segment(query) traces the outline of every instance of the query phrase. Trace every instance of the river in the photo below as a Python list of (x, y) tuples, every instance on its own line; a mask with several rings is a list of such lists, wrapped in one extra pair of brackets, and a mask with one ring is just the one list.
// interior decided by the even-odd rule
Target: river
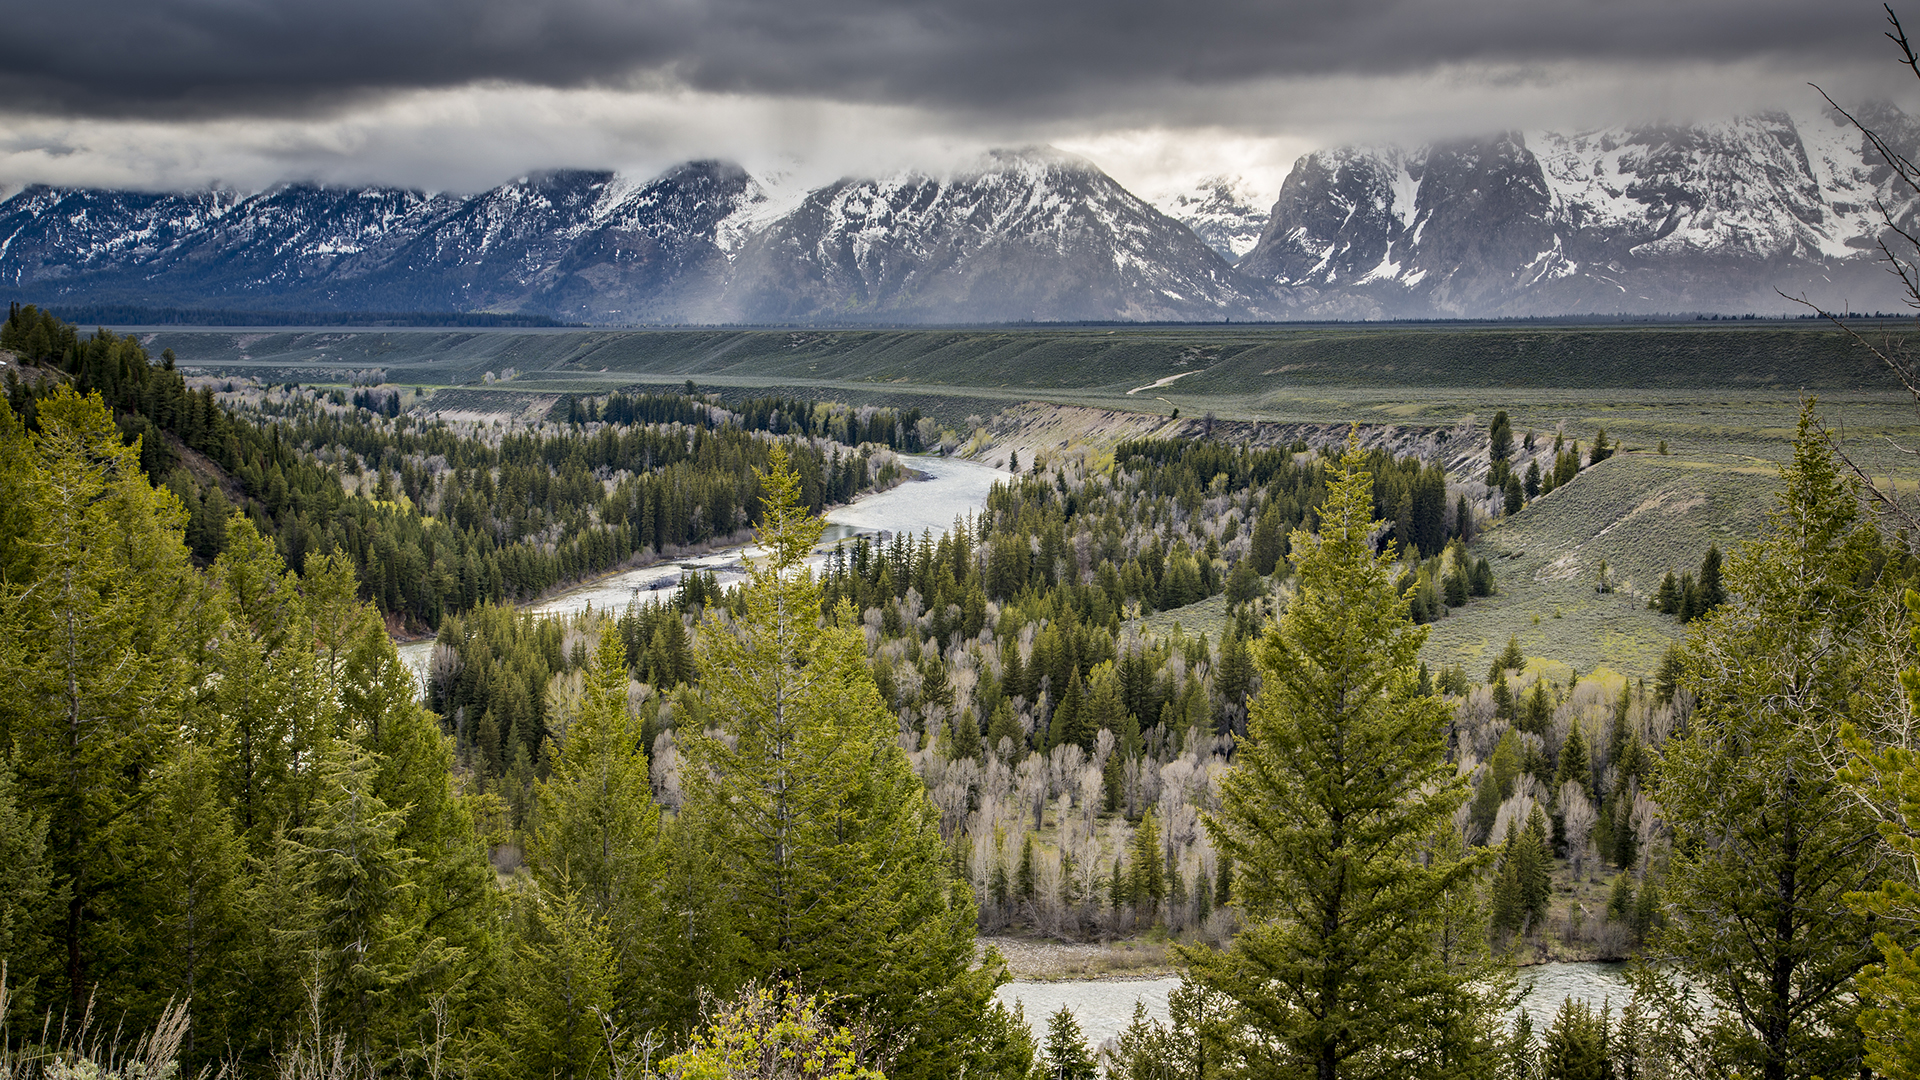
[[(921, 476), (827, 511), (822, 551), (813, 560), (819, 566), (830, 546), (860, 534), (932, 532), (937, 537), (955, 522), (980, 512), (994, 483), (1007, 478), (1007, 473), (976, 462), (955, 458), (904, 456), (900, 460), (917, 471)], [(684, 573), (712, 571), (722, 586), (734, 585), (744, 578), (743, 556), (755, 553), (751, 546), (735, 546), (701, 555), (663, 562), (598, 579), (527, 606), (537, 615), (570, 616), (589, 609), (620, 612), (636, 599), (668, 601), (676, 594), (678, 581)], [(433, 642), (423, 640), (398, 647), (402, 657), (423, 689)]]
[[(1037, 1040), (1044, 1042), (1047, 1017), (1064, 1006), (1071, 1010), (1081, 1026), (1089, 1045), (1095, 1048), (1116, 1037), (1130, 1023), (1136, 1001), (1145, 1006), (1148, 1017), (1164, 1022), (1169, 1020), (1169, 994), (1180, 985), (1177, 977), (1131, 979), (1038, 981), (1012, 981), (1000, 987), (995, 996), (1005, 1004), (1023, 1003), (1025, 1017)], [(1558, 963), (1527, 967), (1520, 970), (1521, 1007), (1529, 1013), (1536, 1036), (1543, 1032), (1566, 997), (1587, 1001), (1597, 1008), (1609, 1003), (1616, 1014), (1630, 996), (1622, 965), (1598, 963)]]
[[(994, 483), (1008, 475), (983, 464), (955, 458), (903, 457), (922, 477), (827, 511), (822, 555), (829, 546), (860, 534), (944, 532), (957, 520), (980, 512)], [(1043, 1039), (1046, 1017), (1064, 1005), (1074, 1011), (1092, 1047), (1116, 1037), (1130, 1022), (1135, 1001), (1145, 1004), (1149, 1016), (1164, 1022), (1168, 1017), (1168, 996), (1180, 981), (1175, 978), (1103, 980), (1014, 981), (1000, 988), (997, 995), (1004, 1003), (1023, 1002), (1027, 1021)], [(621, 611), (636, 598), (665, 600), (673, 597), (676, 583), (684, 572), (712, 570), (723, 586), (743, 579), (742, 557), (753, 552), (749, 546), (736, 546), (694, 557), (665, 562), (596, 580), (528, 606), (536, 614), (559, 616), (576, 614), (589, 609)], [(1627, 996), (1620, 965), (1589, 963), (1546, 964), (1522, 970), (1521, 985), (1528, 990), (1520, 1005), (1531, 1014), (1536, 1032), (1544, 1029), (1566, 996), (1599, 1004), (1610, 999), (1617, 1010)], [(423, 685), (432, 641), (401, 645), (401, 654)]]

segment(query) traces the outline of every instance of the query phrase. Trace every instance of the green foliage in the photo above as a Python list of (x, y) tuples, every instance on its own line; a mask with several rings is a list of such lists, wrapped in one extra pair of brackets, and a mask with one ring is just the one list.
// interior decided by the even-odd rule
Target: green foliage
[(1539, 1059), (1539, 1075), (1545, 1080), (1613, 1080), (1614, 1073), (1610, 1053), (1610, 1021), (1606, 1011), (1596, 1011), (1588, 1002), (1577, 1002), (1569, 997), (1564, 1000), (1544, 1033)]
[(732, 999), (717, 1007), (704, 1027), (694, 1035), (689, 1048), (662, 1061), (661, 1074), (668, 1080), (884, 1080), (882, 1074), (862, 1062), (870, 1050), (861, 1033), (832, 1022), (830, 1003), (823, 995), (804, 996), (789, 982), (772, 985), (749, 983)]
[(38, 408), (39, 425), (19, 469), (0, 477), (0, 503), (26, 508), (30, 525), (0, 562), (21, 575), (0, 585), (0, 639), (11, 643), (1, 656), (8, 692), (0, 697), (0, 740), (11, 745), (22, 809), (47, 824), (45, 847), (52, 884), (66, 902), (54, 929), (63, 971), (47, 980), (77, 1013), (84, 1010), (94, 983), (105, 975), (117, 922), (102, 919), (121, 878), (134, 808), (194, 682), (204, 594), (179, 537), (180, 510), (171, 496), (151, 488), (140, 471), (137, 448), (124, 447), (102, 401), (61, 387)]
[(1095, 1080), (1097, 1073), (1096, 1064), (1077, 1020), (1069, 1008), (1063, 1006), (1048, 1017), (1047, 1033), (1043, 1046), (1046, 1076), (1051, 1080)]
[(514, 962), (508, 968), (503, 1026), (492, 1054), (514, 1076), (574, 1077), (583, 1080), (607, 1075), (611, 1062), (608, 1026), (614, 1019), (618, 981), (616, 953), (601, 906), (574, 890), (541, 886), (531, 890), (518, 907)]
[[(1920, 1079), (1920, 948), (1886, 930), (1877, 930), (1873, 940), (1880, 960), (1862, 971), (1859, 982), (1864, 1005), (1858, 1021), (1865, 1040), (1865, 1063), (1879, 1074), (1898, 1080)], [(1920, 755), (1893, 737), (1870, 738), (1863, 727), (1850, 721), (1842, 726), (1841, 740), (1851, 757), (1838, 777), (1854, 794), (1880, 810), (1879, 833), (1896, 857), (1911, 865), (1920, 862)], [(1909, 876), (1890, 875), (1876, 887), (1847, 897), (1856, 911), (1898, 925), (1909, 924), (1920, 911), (1920, 890)], [(1908, 614), (1910, 643), (1920, 649), (1920, 593), (1908, 588), (1902, 599)], [(1910, 665), (1900, 671), (1901, 688), (1910, 703), (1920, 702), (1920, 666)]]
[(1651, 936), (1654, 952), (1727, 1005), (1708, 1019), (1719, 1026), (1719, 1053), (1729, 1064), (1773, 1076), (1831, 1074), (1858, 1052), (1847, 997), (1854, 976), (1871, 961), (1869, 924), (1846, 908), (1844, 897), (1870, 887), (1882, 872), (1872, 822), (1826, 763), (1835, 753), (1842, 723), (1859, 720), (1874, 695), (1886, 693), (1885, 644), (1873, 641), (1888, 596), (1864, 572), (1876, 537), (1859, 519), (1855, 491), (1839, 474), (1808, 404), (1777, 507), (1763, 533), (1727, 562), (1731, 602), (1705, 619), (1688, 643), (1682, 682), (1700, 701), (1686, 734), (1669, 745), (1654, 790), (1677, 838), (1666, 887), (1666, 924)]
[(1490, 458), (1496, 462), (1506, 461), (1510, 457), (1513, 443), (1512, 428), (1506, 410), (1499, 410), (1495, 414), (1489, 426)]
[(767, 494), (759, 542), (768, 554), (751, 562), (739, 619), (709, 610), (698, 644), (706, 704), (717, 731), (687, 737), (686, 816), (712, 856), (718, 887), (731, 898), (724, 912), (724, 950), (738, 984), (773, 971), (794, 975), (872, 1019), (880, 1045), (897, 1048), (891, 1070), (901, 1076), (937, 1075), (967, 1059), (999, 971), (971, 969), (974, 908), (970, 890), (951, 887), (935, 812), (896, 739), (897, 723), (882, 703), (866, 662), (864, 641), (845, 604), (823, 622), (819, 585), (803, 565), (823, 527), (798, 501), (798, 480), (777, 448), (760, 480)]
[(1249, 924), (1227, 951), (1187, 953), (1195, 983), (1238, 1000), (1248, 1011), (1248, 1037), (1273, 1048), (1291, 1068), (1317, 1069), (1322, 1076), (1382, 1074), (1399, 1045), (1438, 1011), (1475, 1012), (1488, 1006), (1476, 988), (1477, 965), (1450, 966), (1437, 956), (1430, 920), (1444, 895), (1470, 884), (1479, 861), (1415, 855), (1466, 796), (1465, 784), (1442, 758), (1445, 705), (1416, 691), (1417, 650), (1426, 632), (1413, 626), (1390, 586), (1388, 558), (1372, 552), (1372, 477), (1361, 468), (1364, 458), (1354, 440), (1330, 481), (1318, 535), (1295, 534), (1299, 589), (1280, 621), (1261, 641), (1262, 691), (1254, 702), (1238, 766), (1222, 781), (1221, 810), (1206, 821), (1217, 848), (1235, 861), (1234, 899)]

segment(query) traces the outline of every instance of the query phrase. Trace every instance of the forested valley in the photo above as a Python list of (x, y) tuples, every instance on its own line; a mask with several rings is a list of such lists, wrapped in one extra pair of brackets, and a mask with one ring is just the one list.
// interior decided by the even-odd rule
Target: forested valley
[[(1688, 630), (1651, 679), (1551, 681), (1513, 644), (1484, 672), (1421, 663), (1427, 625), (1499, 591), (1475, 534), (1616, 451), (1488, 427), (1490, 471), (1471, 492), (1437, 464), (1358, 447), (1132, 439), (1103, 459), (1030, 460), (944, 535), (855, 537), (810, 566), (825, 507), (900, 479), (938, 427), (912, 412), (684, 393), (569, 398), (538, 424), (436, 418), (405, 388), (220, 387), (105, 331), (87, 338), (29, 308), (12, 312), (0, 344), (25, 360), (0, 413), (0, 842), (6, 1069), (18, 1075), (232, 1072), (237, 1075), (732, 1076), (1546, 1077), (1918, 1075), (1920, 772), (1906, 742), (1919, 681), (1913, 553), (1870, 516), (1807, 409), (1766, 530), (1664, 586), (1653, 604)], [(992, 996), (1006, 972), (975, 934), (1013, 931), (1065, 940), (1167, 939), (1186, 973), (1167, 1024), (1140, 1017), (1099, 1063), (1063, 1012), (1040, 1041)], [(754, 536), (762, 552), (738, 587), (694, 575), (669, 600), (540, 619), (514, 604), (603, 571)], [(1566, 1006), (1544, 1031), (1512, 1012), (1518, 961), (1554, 951), (1636, 960), (1630, 1001)], [(424, 688), (398, 659), (393, 633), (435, 633)], [(1223, 603), (1226, 629), (1209, 638), (1152, 616)], [(1603, 910), (1566, 899), (1581, 883), (1605, 885)]]

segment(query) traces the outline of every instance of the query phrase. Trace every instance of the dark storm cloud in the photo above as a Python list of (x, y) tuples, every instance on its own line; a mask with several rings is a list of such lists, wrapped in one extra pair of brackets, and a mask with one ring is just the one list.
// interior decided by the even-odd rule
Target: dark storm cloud
[(15, 112), (102, 116), (296, 115), (326, 110), (389, 92), (495, 81), (562, 87), (669, 82), (711, 91), (914, 105), (945, 111), (1028, 118), (1146, 107), (1161, 92), (1207, 90), (1255, 80), (1412, 73), (1448, 64), (1518, 68), (1559, 63), (1761, 63), (1816, 72), (1850, 60), (1887, 61), (1877, 5), (1786, 0), (1426, 0), (1184, 0), (299, 0), (2, 0), (11, 46), (0, 72), (0, 102)]

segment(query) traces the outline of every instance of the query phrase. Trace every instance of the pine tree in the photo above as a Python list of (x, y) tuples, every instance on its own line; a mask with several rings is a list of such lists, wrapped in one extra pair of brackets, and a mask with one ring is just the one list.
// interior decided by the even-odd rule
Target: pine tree
[(951, 880), (935, 810), (896, 739), (897, 723), (880, 698), (867, 664), (864, 638), (849, 604), (822, 620), (819, 585), (804, 564), (824, 525), (807, 513), (783, 448), (776, 448), (760, 481), (765, 495), (757, 541), (767, 555), (751, 560), (740, 596), (743, 612), (731, 620), (710, 608), (699, 641), (707, 709), (720, 731), (687, 738), (685, 814), (705, 838), (728, 908), (709, 915), (723, 920), (735, 983), (776, 972), (794, 977), (872, 1018), (881, 1044), (899, 1048), (890, 1073), (902, 1076), (939, 1076), (968, 1055), (1000, 971), (972, 965), (975, 912), (971, 889)]
[(1540, 1075), (1538, 1068), (1538, 1048), (1535, 1042), (1530, 1014), (1524, 1008), (1519, 1010), (1512, 1027), (1504, 1057), (1504, 1076), (1510, 1080), (1536, 1080)]
[(0, 864), (8, 869), (0, 878), (0, 952), (21, 975), (10, 979), (9, 998), (30, 1015), (38, 1001), (33, 974), (48, 970), (48, 950), (53, 941), (53, 924), (63, 908), (59, 894), (51, 889), (51, 873), (46, 858), (47, 824), (20, 806), (13, 769), (0, 757)]
[(1149, 809), (1135, 828), (1129, 850), (1130, 876), (1128, 892), (1133, 902), (1150, 921), (1168, 892), (1158, 822), (1153, 810)]
[(1570, 996), (1565, 999), (1544, 1034), (1539, 1063), (1540, 1073), (1544, 1080), (1613, 1080), (1609, 1049), (1609, 1022), (1606, 1012), (1597, 1012), (1586, 1002), (1576, 1002)]
[(1465, 783), (1443, 759), (1446, 705), (1416, 692), (1415, 671), (1425, 631), (1412, 625), (1391, 585), (1389, 558), (1373, 554), (1372, 480), (1354, 436), (1337, 472), (1329, 476), (1318, 536), (1296, 533), (1292, 541), (1300, 587), (1281, 620), (1261, 641), (1262, 691), (1251, 707), (1248, 743), (1222, 785), (1222, 809), (1206, 821), (1216, 847), (1238, 866), (1234, 893), (1248, 924), (1226, 952), (1186, 952), (1196, 983), (1240, 1001), (1265, 1060), (1329, 1079), (1362, 1071), (1366, 1057), (1406, 1040), (1437, 1010), (1482, 1008), (1473, 980), (1479, 969), (1453, 968), (1438, 956), (1430, 915), (1448, 893), (1467, 884), (1479, 865), (1475, 859), (1414, 858), (1422, 842), (1445, 826), (1466, 796)]
[(1027, 751), (1026, 737), (1013, 713), (1012, 703), (1004, 696), (994, 708), (986, 738), (987, 749), (997, 755), (1006, 755), (1005, 759), (1009, 765), (1016, 765)]
[[(1879, 1074), (1901, 1080), (1920, 1080), (1920, 948), (1881, 929), (1873, 939), (1879, 962), (1863, 970), (1859, 980), (1863, 1005), (1858, 1023), (1865, 1037), (1865, 1063)], [(1910, 860), (1920, 855), (1920, 755), (1896, 738), (1877, 745), (1854, 723), (1842, 727), (1842, 741), (1851, 757), (1839, 777), (1862, 800), (1879, 800), (1893, 809), (1883, 814), (1882, 832), (1893, 851)], [(1893, 876), (1876, 891), (1850, 899), (1857, 910), (1885, 920), (1911, 923), (1920, 912), (1920, 891), (1911, 880)], [(1920, 594), (1910, 589), (1902, 597), (1908, 612), (1910, 641), (1920, 646)], [(1920, 705), (1920, 667), (1907, 667), (1900, 676), (1910, 709)]]
[(1517, 869), (1522, 904), (1531, 925), (1538, 927), (1546, 918), (1552, 893), (1551, 873), (1553, 857), (1551, 829), (1541, 808), (1535, 804), (1519, 841)]
[(1517, 635), (1510, 635), (1509, 641), (1506, 645), (1497, 662), (1500, 669), (1510, 671), (1521, 671), (1526, 665), (1525, 658), (1517, 641)]
[(1491, 693), (1495, 709), (1495, 719), (1500, 722), (1511, 724), (1517, 719), (1516, 703), (1506, 676), (1506, 668), (1496, 669), (1492, 683)]
[(1670, 569), (1663, 579), (1655, 596), (1649, 603), (1649, 607), (1663, 614), (1673, 615), (1678, 613), (1681, 601), (1678, 582), (1674, 572)]
[(12, 537), (0, 565), (20, 574), (0, 589), (0, 720), (0, 744), (12, 746), (20, 806), (47, 826), (45, 849), (53, 888), (65, 901), (54, 930), (59, 971), (35, 972), (65, 995), (72, 1015), (83, 1014), (127, 914), (111, 901), (128, 856), (125, 846), (143, 788), (200, 675), (193, 660), (207, 634), (203, 589), (181, 540), (184, 512), (170, 491), (151, 488), (140, 468), (138, 447), (122, 446), (119, 431), (99, 396), (80, 397), (64, 384), (38, 403), (39, 430), (23, 448), (8, 407), (0, 405), (0, 440), (12, 443), (16, 469), (0, 476), (0, 505), (25, 509), (26, 533)]
[(1626, 923), (1631, 920), (1635, 901), (1635, 894), (1631, 875), (1623, 871), (1616, 875), (1611, 886), (1607, 907), (1607, 918), (1611, 921)]
[(217, 643), (221, 674), (210, 693), (214, 725), (203, 737), (223, 750), (218, 763), (237, 827), (254, 855), (264, 853), (284, 828), (304, 826), (316, 779), (313, 767), (324, 734), (332, 728), (339, 695), (329, 695), (314, 648), (316, 635), (297, 576), (289, 573), (277, 552), (246, 517), (237, 514), (225, 523), (225, 548), (212, 567), (216, 601), (222, 616)]
[[(653, 799), (649, 771), (637, 720), (629, 712), (624, 642), (611, 626), (602, 626), (589, 673), (586, 704), (553, 754), (553, 774), (538, 784), (539, 811), (527, 853), (535, 878), (556, 893), (577, 893), (601, 921), (630, 934), (650, 929), (655, 900), (647, 894), (661, 874), (660, 813)], [(623, 952), (631, 943), (621, 940), (615, 949)], [(637, 957), (621, 957), (631, 964)]]
[(1700, 613), (1704, 614), (1725, 603), (1727, 598), (1722, 579), (1722, 557), (1716, 544), (1710, 544), (1709, 550), (1703, 558), (1698, 577), (1698, 587), (1700, 591)]
[(1537, 678), (1527, 694), (1516, 725), (1523, 731), (1543, 735), (1547, 732), (1552, 720), (1553, 706), (1543, 678)]
[(1496, 934), (1503, 935), (1518, 932), (1527, 926), (1528, 912), (1521, 882), (1520, 829), (1510, 829), (1503, 844), (1499, 866), (1494, 876), (1489, 907), (1490, 929)]
[(1503, 410), (1498, 410), (1489, 427), (1490, 449), (1490, 460), (1497, 462), (1507, 461), (1511, 453), (1513, 442), (1512, 429), (1507, 413)]
[(1077, 1020), (1069, 1008), (1063, 1006), (1049, 1017), (1043, 1050), (1046, 1064), (1045, 1075), (1049, 1080), (1095, 1080), (1097, 1073), (1096, 1064)]
[(1592, 773), (1591, 760), (1581, 724), (1577, 718), (1570, 724), (1568, 734), (1562, 745), (1554, 780), (1556, 791), (1568, 781), (1578, 782), (1583, 789), (1590, 791), (1592, 786)]
[(504, 1020), (491, 1054), (518, 1076), (565, 1077), (591, 1080), (608, 1075), (607, 1033), (602, 1020), (616, 1015), (616, 951), (599, 904), (573, 889), (536, 886), (523, 898), (516, 922), (516, 951), (503, 1004)]
[(1262, 577), (1272, 576), (1280, 560), (1286, 556), (1286, 536), (1278, 505), (1270, 503), (1257, 519), (1250, 542), (1248, 558), (1255, 573)]
[(1654, 934), (1653, 952), (1721, 1002), (1738, 1003), (1715, 1018), (1743, 1033), (1730, 1065), (1775, 1080), (1807, 1070), (1836, 1076), (1850, 1053), (1848, 986), (1873, 955), (1867, 918), (1850, 912), (1844, 897), (1874, 888), (1881, 873), (1872, 820), (1828, 767), (1842, 723), (1860, 717), (1884, 680), (1885, 647), (1872, 639), (1890, 592), (1863, 583), (1875, 537), (1860, 519), (1855, 488), (1839, 472), (1808, 404), (1802, 414), (1792, 462), (1782, 469), (1784, 487), (1762, 533), (1726, 563), (1733, 601), (1706, 618), (1689, 641), (1683, 681), (1700, 703), (1685, 733), (1668, 744), (1654, 794), (1676, 838), (1666, 884), (1671, 922)]
[(183, 740), (168, 754), (149, 791), (131, 848), (136, 866), (130, 898), (142, 917), (134, 922), (128, 950), (140, 960), (130, 974), (137, 1027), (148, 1027), (171, 1001), (184, 998), (193, 1002), (193, 1024), (182, 1051), (195, 1061), (197, 1043), (218, 1049), (228, 1043), (227, 1027), (235, 997), (248, 989), (237, 976), (243, 935), (246, 852), (229, 809), (220, 796), (219, 771), (213, 756), (205, 749)]
[(389, 1012), (390, 998), (411, 967), (414, 926), (401, 918), (416, 858), (396, 841), (404, 813), (387, 805), (374, 791), (378, 762), (352, 742), (340, 740), (326, 748), (320, 769), (325, 798), (315, 809), (315, 821), (295, 834), (294, 847), (316, 910), (313, 947), (326, 1023), (346, 1037), (349, 1052), (369, 1060), (384, 1060), (381, 1033), (393, 1017)]

